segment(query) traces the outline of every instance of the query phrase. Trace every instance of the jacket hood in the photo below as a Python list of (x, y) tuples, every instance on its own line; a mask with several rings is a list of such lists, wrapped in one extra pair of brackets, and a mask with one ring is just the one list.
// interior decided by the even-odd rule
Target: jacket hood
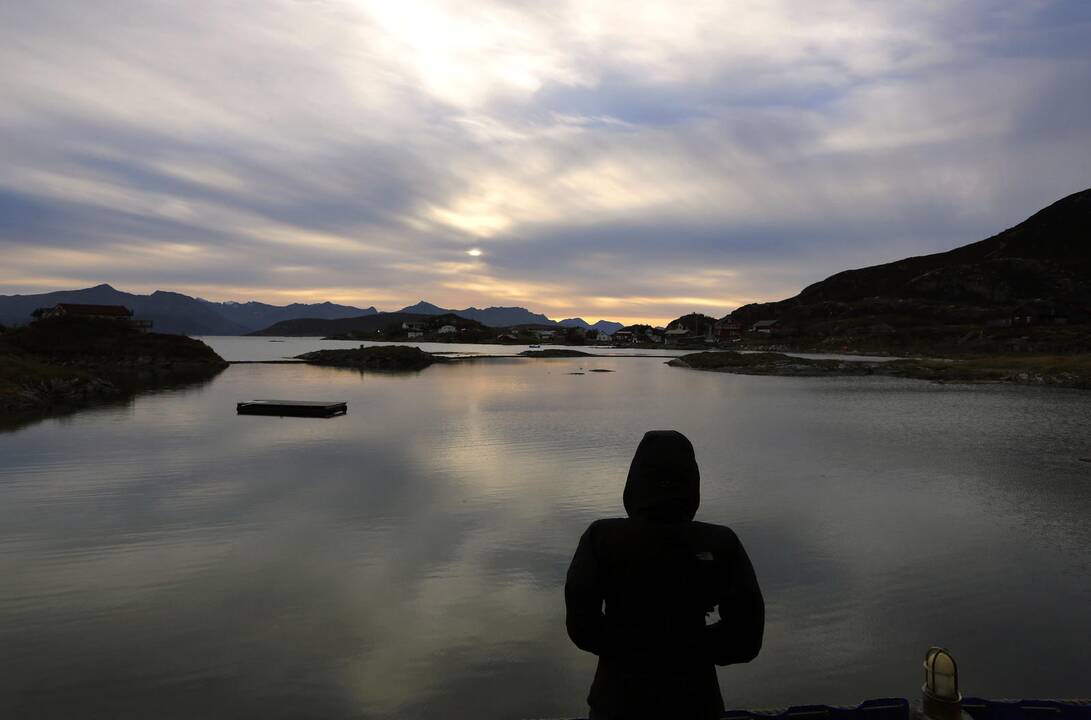
[(623, 495), (624, 506), (629, 517), (661, 522), (679, 522), (693, 519), (699, 505), (699, 472), (692, 443), (678, 431), (650, 431), (645, 434), (636, 451), (630, 467)]

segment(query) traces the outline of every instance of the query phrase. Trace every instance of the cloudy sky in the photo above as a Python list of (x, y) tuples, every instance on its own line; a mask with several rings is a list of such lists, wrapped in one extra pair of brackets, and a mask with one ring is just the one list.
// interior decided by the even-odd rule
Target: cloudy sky
[(216, 300), (335, 301), (394, 309), (423, 298), (445, 306), (524, 305), (552, 316), (658, 321), (696, 310), (718, 315), (749, 301), (780, 299), (838, 270), (949, 248), (991, 235), (1069, 193), (1091, 186), (1091, 3), (1022, 0), (758, 2), (415, 2), (411, 0), (0, 1), (0, 293), (31, 293), (107, 282), (134, 293), (167, 288)]

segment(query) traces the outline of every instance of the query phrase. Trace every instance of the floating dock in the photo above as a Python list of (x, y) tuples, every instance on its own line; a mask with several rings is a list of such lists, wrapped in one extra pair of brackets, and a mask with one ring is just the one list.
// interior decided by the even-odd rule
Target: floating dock
[(261, 399), (237, 403), (237, 414), (242, 415), (285, 416), (302, 417), (321, 417), (326, 418), (347, 414), (347, 403), (334, 401), (302, 401)]

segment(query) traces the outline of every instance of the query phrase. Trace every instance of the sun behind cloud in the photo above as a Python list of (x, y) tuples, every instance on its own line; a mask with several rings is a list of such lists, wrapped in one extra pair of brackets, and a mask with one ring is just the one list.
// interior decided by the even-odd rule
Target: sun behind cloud
[(466, 251), (466, 254), (474, 257), (478, 257), (482, 255), (482, 251), (478, 248), (473, 248)]

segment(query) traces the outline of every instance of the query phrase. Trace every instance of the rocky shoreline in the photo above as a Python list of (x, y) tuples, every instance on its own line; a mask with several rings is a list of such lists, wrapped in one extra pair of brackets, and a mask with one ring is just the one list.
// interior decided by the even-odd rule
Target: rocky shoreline
[(1091, 355), (1059, 356), (1003, 356), (950, 359), (905, 359), (885, 361), (858, 361), (800, 358), (772, 352), (748, 353), (726, 351), (694, 353), (671, 360), (667, 365), (698, 370), (741, 374), (804, 377), (865, 376), (903, 377), (941, 382), (976, 383), (1004, 383), (1091, 389)]
[(121, 388), (116, 384), (102, 377), (76, 375), (67, 377), (26, 378), (0, 392), (0, 412), (25, 412), (41, 409), (83, 405), (98, 401), (117, 399), (123, 395)]

